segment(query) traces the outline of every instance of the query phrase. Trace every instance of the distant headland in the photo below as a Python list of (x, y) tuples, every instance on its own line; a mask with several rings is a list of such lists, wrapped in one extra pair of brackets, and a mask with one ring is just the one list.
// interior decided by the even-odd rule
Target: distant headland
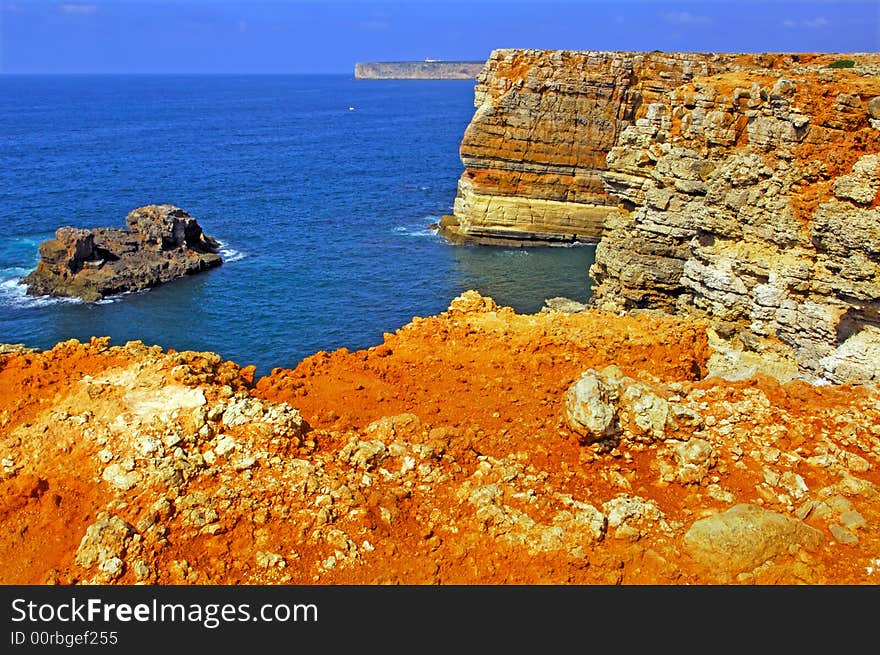
[(484, 66), (485, 61), (448, 61), (428, 59), (422, 61), (376, 62), (363, 62), (355, 64), (355, 79), (475, 79)]

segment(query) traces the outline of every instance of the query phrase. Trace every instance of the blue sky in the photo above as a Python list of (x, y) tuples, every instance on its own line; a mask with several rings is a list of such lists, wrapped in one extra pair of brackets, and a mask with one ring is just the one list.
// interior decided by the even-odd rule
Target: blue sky
[(767, 0), (680, 2), (641, 0), (419, 0), (401, 1), (237, 0), (0, 0), (0, 73), (350, 73), (356, 61), (443, 59), (485, 60), (494, 48), (700, 51), (877, 52), (880, 48), (880, 0)]

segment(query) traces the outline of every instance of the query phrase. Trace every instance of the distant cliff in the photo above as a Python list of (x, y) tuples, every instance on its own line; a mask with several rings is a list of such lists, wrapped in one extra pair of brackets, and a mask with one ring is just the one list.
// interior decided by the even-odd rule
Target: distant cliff
[(371, 62), (355, 63), (355, 79), (475, 79), (485, 64), (485, 61), (407, 61), (403, 62)]

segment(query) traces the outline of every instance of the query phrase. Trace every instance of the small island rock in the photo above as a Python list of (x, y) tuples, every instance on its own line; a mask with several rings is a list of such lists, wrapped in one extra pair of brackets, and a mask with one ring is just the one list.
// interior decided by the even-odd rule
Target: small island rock
[(59, 227), (54, 238), (43, 242), (39, 249), (41, 258), (36, 269), (22, 279), (29, 295), (45, 295), (81, 298), (86, 301), (96, 301), (110, 295), (153, 287), (179, 277), (219, 266), (223, 262), (218, 252), (219, 242), (204, 234), (198, 221), (181, 208), (168, 204), (142, 206), (131, 211), (125, 219), (126, 228), (103, 227), (91, 229)]

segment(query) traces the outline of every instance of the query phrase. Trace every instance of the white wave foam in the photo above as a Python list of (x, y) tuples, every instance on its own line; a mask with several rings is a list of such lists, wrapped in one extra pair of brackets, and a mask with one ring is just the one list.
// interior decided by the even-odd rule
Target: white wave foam
[[(47, 296), (31, 296), (27, 294), (27, 286), (20, 281), (23, 277), (30, 273), (32, 269), (17, 267), (0, 268), (0, 306), (4, 306), (24, 309), (43, 307), (61, 304), (80, 304), (86, 302), (79, 298)], [(120, 294), (95, 301), (94, 304), (109, 304), (116, 301), (124, 294)]]
[[(27, 295), (27, 285), (20, 283), (20, 276), (8, 278), (4, 275), (0, 280), (0, 306), (20, 308), (32, 308), (48, 306), (58, 304), (82, 303), (79, 298), (61, 298), (49, 296), (31, 296)], [(3, 271), (8, 271), (11, 269), (3, 269)]]
[(246, 257), (248, 255), (242, 252), (235, 249), (228, 248), (224, 248), (219, 251), (223, 259), (226, 263), (238, 261)]
[(436, 235), (436, 230), (425, 226), (414, 227), (406, 226), (397, 226), (392, 229), (392, 231), (403, 236), (410, 237), (430, 237)]
[(233, 248), (228, 247), (225, 242), (218, 240), (217, 241), (219, 248), (219, 253), (223, 259), (224, 263), (226, 263), (238, 261), (248, 256), (248, 254)]

